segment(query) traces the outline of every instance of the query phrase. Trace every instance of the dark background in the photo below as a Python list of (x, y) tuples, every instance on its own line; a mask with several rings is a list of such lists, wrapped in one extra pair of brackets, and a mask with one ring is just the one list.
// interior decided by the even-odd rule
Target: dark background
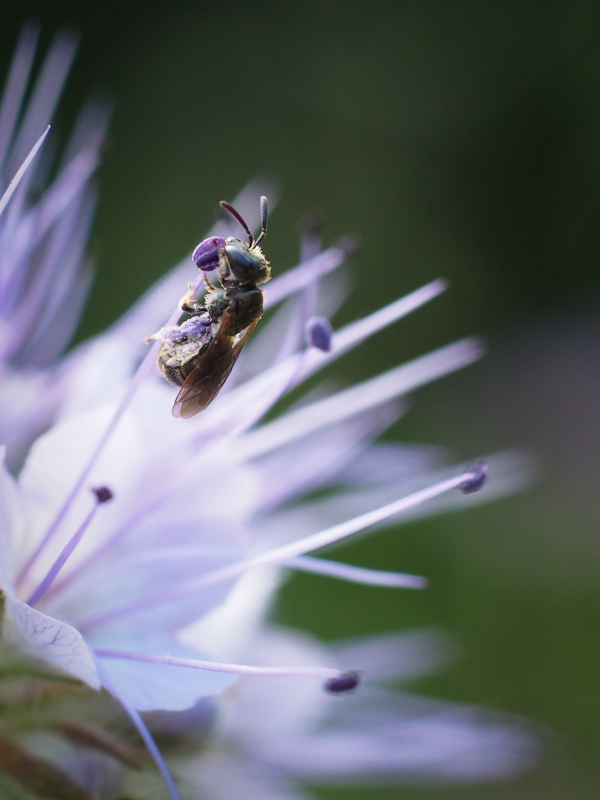
[(116, 109), (100, 181), (102, 193), (93, 240), (99, 274), (78, 338), (94, 334), (113, 320), (151, 283), (192, 248), (213, 219), (218, 199), (231, 197), (258, 173), (280, 183), (283, 199), (271, 222), (267, 250), (276, 272), (295, 263), (298, 218), (318, 207), (327, 221), (329, 241), (348, 231), (360, 233), (363, 247), (354, 262), (355, 290), (334, 322), (343, 324), (442, 274), (451, 281), (451, 292), (336, 364), (335, 373), (353, 381), (473, 331), (487, 337), (491, 351), (483, 363), (421, 391), (411, 412), (392, 433), (398, 439), (445, 444), (463, 459), (517, 444), (540, 456), (540, 482), (520, 496), (366, 538), (339, 553), (350, 562), (428, 575), (432, 586), (423, 594), (351, 587), (309, 576), (296, 577), (284, 590), (278, 617), (328, 638), (427, 625), (440, 625), (456, 634), (464, 657), (449, 669), (410, 688), (526, 715), (550, 732), (549, 756), (536, 772), (513, 783), (477, 787), (319, 790), (321, 798), (407, 800), (600, 798), (600, 488), (600, 267), (600, 5), (596, 2), (446, 2), (442, 0), (278, 3), (258, 2), (6, 2), (2, 3), (0, 65), (5, 71), (24, 17), (40, 19), (45, 43), (65, 23), (80, 29), (83, 41), (55, 127), (65, 132), (91, 89), (112, 97)]

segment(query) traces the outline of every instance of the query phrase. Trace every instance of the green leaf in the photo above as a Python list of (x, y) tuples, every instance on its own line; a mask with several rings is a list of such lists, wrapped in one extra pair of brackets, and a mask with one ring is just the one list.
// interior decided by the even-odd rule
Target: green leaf
[(0, 589), (0, 640), (3, 636), (4, 623), (5, 615), (5, 595), (4, 591)]
[(147, 759), (146, 753), (142, 752), (140, 756), (136, 755), (131, 747), (123, 743), (99, 728), (72, 722), (67, 721), (51, 723), (48, 727), (79, 746), (83, 746), (98, 750), (111, 756), (125, 765), (138, 770), (142, 768), (142, 761)]
[(93, 798), (76, 785), (63, 773), (28, 753), (8, 738), (0, 737), (0, 771), (19, 784), (25, 789), (40, 797), (50, 800), (93, 800)]

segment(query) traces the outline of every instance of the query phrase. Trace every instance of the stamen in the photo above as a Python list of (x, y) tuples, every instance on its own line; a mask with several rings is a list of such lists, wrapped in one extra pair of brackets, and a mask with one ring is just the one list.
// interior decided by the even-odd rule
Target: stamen
[(49, 124), (43, 133), (32, 148), (8, 186), (6, 190), (0, 199), (0, 215), (2, 214), (8, 203), (44, 141), (51, 127)]
[(171, 800), (181, 800), (181, 797), (175, 784), (172, 776), (149, 730), (138, 711), (129, 704), (112, 685), (105, 675), (102, 675), (102, 681), (105, 688), (117, 699), (132, 721), (157, 767), (171, 797)]
[(114, 495), (112, 491), (106, 486), (91, 489), (93, 493), (97, 498), (99, 504), (103, 504), (113, 499)]
[(99, 658), (127, 660), (171, 666), (250, 676), (277, 677), (289, 677), (312, 676), (326, 679), (324, 686), (328, 691), (346, 691), (357, 686), (360, 679), (356, 677), (352, 686), (345, 689), (329, 689), (330, 684), (339, 685), (348, 680), (348, 675), (357, 675), (326, 667), (264, 667), (217, 662), (164, 655), (157, 655), (132, 652), (116, 651), (108, 649), (96, 649), (95, 653)]
[[(441, 293), (446, 287), (445, 281), (437, 280), (424, 286), (408, 295), (349, 325), (334, 333), (331, 352), (326, 353), (313, 349), (307, 349), (277, 364), (233, 390), (216, 407), (212, 406), (198, 425), (198, 432), (205, 430), (214, 432), (222, 421), (227, 426), (233, 419), (238, 420), (240, 407), (248, 407), (264, 397), (272, 385), (284, 385), (291, 375), (292, 379), (286, 390), (291, 389), (375, 333), (412, 312)], [(232, 407), (236, 408), (236, 413), (232, 415)], [(465, 340), (471, 341), (474, 347), (477, 340)]]
[(289, 561), (285, 566), (301, 571), (317, 574), (321, 574), (340, 579), (362, 584), (369, 585), (396, 588), (405, 588), (422, 589), (427, 587), (428, 583), (426, 578), (414, 575), (376, 570), (358, 567), (324, 559), (307, 556), (301, 556)]
[(359, 671), (353, 670), (341, 674), (338, 678), (332, 678), (325, 682), (324, 689), (331, 694), (340, 694), (350, 692), (357, 688), (361, 680), (361, 676)]
[(476, 339), (468, 338), (443, 347), (366, 381), (286, 414), (246, 434), (236, 444), (236, 448), (228, 455), (232, 460), (242, 461), (257, 457), (313, 433), (323, 427), (334, 424), (402, 395), (436, 379), (472, 363), (481, 356), (482, 346)]
[(146, 610), (154, 604), (158, 604), (197, 592), (203, 588), (227, 581), (255, 568), (285, 564), (298, 556), (329, 546), (423, 503), (453, 489), (459, 488), (467, 481), (473, 481), (480, 473), (468, 471), (428, 487), (384, 506), (322, 531), (209, 572), (194, 580), (157, 595), (141, 604), (137, 603), (108, 614), (82, 621), (79, 627), (87, 630), (141, 610)]
[[(15, 582), (18, 588), (22, 584), (32, 566), (50, 541), (62, 523), (72, 503), (82, 488), (115, 430), (141, 384), (154, 366), (158, 352), (162, 346), (162, 341), (154, 341), (139, 366), (133, 378), (113, 416), (92, 452), (88, 461), (43, 538), (25, 563)], [(178, 306), (169, 318), (164, 327), (172, 326), (179, 320), (182, 314), (181, 310)], [(203, 279), (203, 273), (200, 272), (193, 285), (193, 292), (196, 293)]]
[(332, 345), (333, 330), (329, 321), (323, 317), (312, 317), (306, 321), (305, 334), (307, 344), (320, 350), (326, 352), (330, 352)]
[(482, 461), (478, 461), (469, 466), (468, 471), (473, 474), (473, 478), (465, 480), (463, 484), (460, 487), (461, 491), (466, 494), (474, 493), (480, 490), (484, 485), (488, 476), (488, 465)]
[(265, 293), (265, 308), (269, 308), (280, 302), (288, 296), (297, 292), (312, 284), (315, 280), (339, 267), (355, 249), (355, 242), (349, 237), (345, 237), (335, 245), (320, 253), (307, 261), (302, 260), (300, 264), (272, 280)]
[(55, 37), (48, 51), (29, 94), (14, 142), (13, 148), (9, 162), (18, 165), (26, 155), (24, 148), (28, 147), (28, 143), (34, 140), (38, 132), (46, 122), (52, 118), (73, 60), (78, 44), (78, 37), (68, 30), (61, 30)]
[(22, 107), (25, 93), (34, 59), (39, 31), (39, 25), (30, 21), (23, 26), (15, 51), (10, 68), (2, 93), (2, 101), (0, 107), (0, 169), (4, 162), (15, 130), (19, 112)]
[(433, 485), (373, 511), (368, 512), (321, 532), (303, 538), (294, 542), (277, 547), (253, 557), (210, 572), (193, 582), (194, 589), (222, 582), (254, 568), (281, 564), (301, 555), (336, 543), (352, 535), (375, 525), (389, 518), (451, 490), (460, 487), (467, 481), (476, 479), (478, 473), (468, 472)]
[(32, 606), (40, 600), (46, 593), (70, 556), (78, 545), (93, 519), (99, 506), (108, 502), (113, 499), (113, 493), (107, 486), (91, 489), (96, 498), (96, 501), (80, 527), (65, 546), (57, 558), (44, 578), (28, 599), (27, 604)]
[[(307, 320), (315, 314), (318, 294), (319, 277), (315, 276), (313, 280), (309, 283), (297, 294), (294, 304), (294, 313), (274, 360), (275, 364), (283, 362), (303, 348), (305, 341), (305, 325)], [(320, 227), (314, 218), (313, 221), (305, 223), (301, 244), (300, 264), (308, 262), (319, 255), (320, 247)]]

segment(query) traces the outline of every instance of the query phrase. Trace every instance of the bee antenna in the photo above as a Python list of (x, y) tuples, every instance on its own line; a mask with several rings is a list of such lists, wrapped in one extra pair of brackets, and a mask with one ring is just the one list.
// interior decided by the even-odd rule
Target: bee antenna
[(248, 225), (241, 215), (232, 205), (225, 201), (221, 201), (220, 204), (223, 209), (224, 209), (230, 214), (239, 222), (246, 232), (249, 238), (249, 248), (255, 245), (254, 237)]
[(266, 196), (261, 196), (260, 201), (261, 232), (255, 242), (255, 246), (259, 245), (265, 237), (267, 233), (268, 202)]

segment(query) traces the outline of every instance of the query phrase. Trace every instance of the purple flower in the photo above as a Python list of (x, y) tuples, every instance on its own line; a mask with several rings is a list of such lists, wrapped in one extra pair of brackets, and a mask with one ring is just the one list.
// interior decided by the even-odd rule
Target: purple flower
[[(453, 343), (349, 388), (311, 396), (267, 422), (262, 421), (280, 399), (361, 342), (440, 295), (446, 283), (437, 280), (336, 332), (321, 321), (333, 314), (335, 302), (318, 282), (343, 264), (351, 249), (346, 239), (322, 251), (313, 230), (306, 233), (300, 264), (269, 282), (264, 305), (279, 308), (258, 330), (219, 397), (200, 416), (185, 422), (171, 417), (174, 390), (160, 378), (154, 362), (162, 341), (177, 342), (181, 290), (190, 279), (199, 293), (203, 276), (187, 259), (168, 273), (113, 327), (56, 362), (75, 325), (88, 280), (82, 261), (91, 212), (90, 181), (100, 142), (99, 123), (82, 122), (55, 183), (33, 204), (29, 186), (44, 151), (34, 149), (40, 114), (50, 116), (48, 81), (57, 95), (74, 43), (59, 37), (41, 74), (44, 103), (34, 94), (21, 129), (9, 136), (8, 163), (20, 184), (0, 201), (0, 246), (5, 256), (0, 294), (0, 319), (6, 330), (2, 355), (7, 388), (0, 398), (0, 427), (15, 474), (0, 468), (0, 573), (5, 643), (27, 663), (33, 660), (45, 674), (73, 678), (89, 691), (104, 689), (123, 706), (150, 751), (173, 799), (179, 791), (151, 733), (169, 729), (193, 741), (200, 727), (214, 730), (213, 745), (196, 756), (172, 761), (181, 780), (215, 797), (249, 797), (253, 786), (292, 798), (295, 777), (431, 775), (465, 779), (506, 776), (530, 762), (531, 742), (514, 723), (476, 720), (471, 710), (424, 700), (410, 701), (385, 689), (359, 688), (345, 706), (329, 695), (356, 688), (360, 669), (368, 682), (395, 678), (408, 662), (398, 637), (330, 649), (267, 625), (268, 612), (285, 570), (300, 570), (362, 583), (418, 589), (427, 584), (420, 576), (375, 571), (310, 555), (368, 528), (477, 501), (464, 495), (483, 486), (483, 465), (445, 467), (436, 449), (376, 444), (376, 437), (403, 413), (406, 393), (477, 360), (482, 345), (472, 338)], [(129, 764), (121, 738), (99, 745), (105, 730), (87, 732), (95, 760), (75, 746), (61, 765), (65, 778), (92, 792), (108, 748), (122, 770)], [(22, 97), (15, 89), (33, 55), (34, 31), (25, 29), (0, 115), (0, 133), (17, 113)], [(489, 496), (517, 488), (522, 479), (517, 458), (502, 454), (491, 458)], [(258, 187), (250, 186), (235, 202), (251, 226), (258, 224)], [(42, 411), (32, 403), (17, 405), (13, 394), (21, 384), (48, 394)], [(203, 317), (192, 317), (183, 332), (200, 347), (208, 325)], [(204, 242), (220, 242), (230, 232), (222, 221)], [(228, 708), (227, 724), (211, 728), (213, 710)], [(324, 500), (305, 499), (319, 488), (329, 489)], [(143, 338), (163, 325), (149, 349)], [(19, 154), (25, 168), (19, 172), (12, 153)], [(309, 320), (313, 338), (303, 346)]]

